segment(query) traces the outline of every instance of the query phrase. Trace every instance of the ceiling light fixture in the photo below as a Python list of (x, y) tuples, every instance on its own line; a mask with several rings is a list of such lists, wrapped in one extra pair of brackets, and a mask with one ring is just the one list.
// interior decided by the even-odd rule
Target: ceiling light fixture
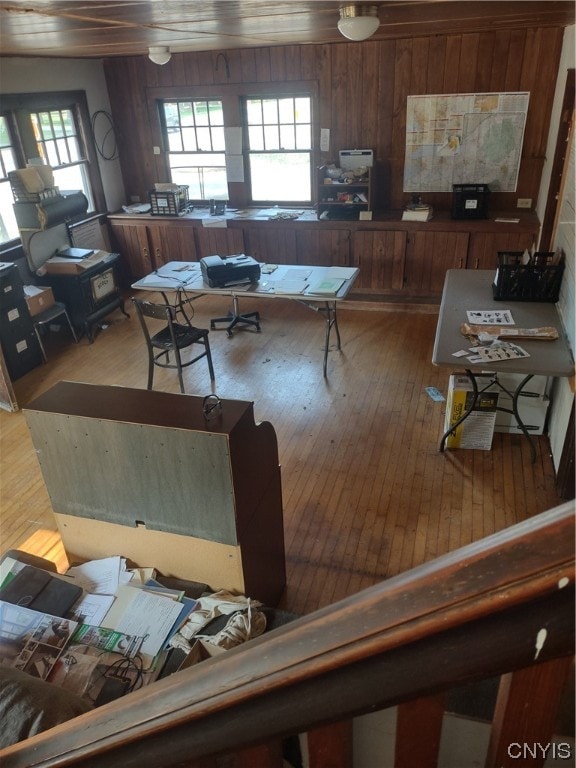
[(149, 47), (149, 51), (148, 55), (150, 60), (154, 63), (158, 65), (164, 65), (169, 61), (171, 57), (171, 53), (169, 47), (156, 46), (154, 47)]
[(338, 29), (343, 36), (351, 40), (360, 41), (367, 39), (375, 33), (380, 25), (378, 14), (378, 7), (375, 5), (346, 5), (339, 9), (340, 17), (338, 24)]

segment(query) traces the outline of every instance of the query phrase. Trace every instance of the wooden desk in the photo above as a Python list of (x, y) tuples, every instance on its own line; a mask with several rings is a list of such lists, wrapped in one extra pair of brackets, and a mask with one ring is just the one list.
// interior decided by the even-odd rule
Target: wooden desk
[[(512, 411), (518, 426), (530, 441), (533, 460), (536, 454), (530, 435), (518, 414), (518, 399), (527, 383), (534, 375), (568, 377), (574, 373), (574, 361), (556, 305), (548, 303), (495, 301), (492, 295), (493, 270), (449, 270), (446, 275), (432, 358), (433, 364), (453, 368), (464, 367), (473, 387), (474, 397), (471, 405), (459, 420), (443, 435), (440, 446), (442, 452), (449, 434), (467, 418), (474, 408), (478, 396), (477, 377), (482, 371), (515, 373), (524, 375), (512, 396)], [(466, 358), (454, 358), (454, 353), (468, 347), (469, 343), (460, 331), (461, 324), (467, 321), (466, 312), (472, 310), (498, 310), (509, 309), (518, 328), (530, 328), (552, 326), (559, 331), (559, 339), (552, 341), (523, 339), (517, 343), (528, 353), (530, 357), (489, 363), (473, 364)]]
[[(335, 330), (338, 350), (342, 347), (337, 318), (337, 304), (345, 299), (359, 273), (358, 268), (280, 265), (270, 274), (262, 274), (259, 281), (254, 283), (216, 288), (209, 287), (203, 280), (199, 262), (189, 262), (173, 261), (134, 283), (132, 289), (159, 291), (166, 297), (166, 293), (177, 292), (181, 301), (182, 294), (186, 297), (212, 294), (230, 296), (233, 301), (233, 308), (228, 318), (230, 322), (228, 335), (231, 335), (231, 326), (241, 318), (239, 307), (239, 297), (262, 298), (278, 298), (297, 301), (324, 315), (326, 326), (323, 366), (323, 376), (327, 376), (327, 361), (332, 327)], [(321, 295), (314, 292), (315, 287), (332, 276), (347, 275), (343, 283), (335, 295)], [(296, 276), (307, 275), (303, 282), (306, 286), (302, 291), (290, 290), (289, 284)]]

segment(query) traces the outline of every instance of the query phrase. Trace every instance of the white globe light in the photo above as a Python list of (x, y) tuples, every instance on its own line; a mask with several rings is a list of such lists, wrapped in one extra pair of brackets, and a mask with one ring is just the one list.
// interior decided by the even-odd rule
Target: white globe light
[(380, 25), (377, 6), (372, 5), (368, 6), (354, 5), (340, 7), (340, 18), (338, 22), (338, 28), (341, 34), (347, 38), (354, 41), (361, 41), (367, 39), (375, 33)]
[(171, 57), (171, 53), (168, 47), (155, 46), (157, 47), (149, 47), (149, 59), (154, 63), (158, 65), (164, 65), (169, 61)]

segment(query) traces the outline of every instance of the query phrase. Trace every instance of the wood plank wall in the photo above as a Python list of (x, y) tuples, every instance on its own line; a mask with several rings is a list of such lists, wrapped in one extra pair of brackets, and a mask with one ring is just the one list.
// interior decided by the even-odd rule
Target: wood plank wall
[[(406, 101), (408, 95), (446, 93), (530, 91), (530, 101), (517, 192), (492, 194), (491, 206), (500, 211), (516, 209), (516, 197), (537, 199), (549, 126), (550, 115), (564, 31), (560, 26), (460, 34), (438, 35), (378, 41), (278, 47), (174, 54), (168, 64), (159, 67), (144, 57), (106, 59), (105, 70), (116, 130), (127, 197), (138, 196), (144, 201), (155, 181), (166, 181), (163, 155), (156, 156), (151, 152), (159, 137), (157, 117), (148, 105), (149, 89), (187, 87), (192, 97), (196, 86), (213, 86), (216, 98), (219, 86), (308, 81), (318, 86), (318, 101), (314, 140), (319, 143), (319, 128), (331, 129), (331, 153), (314, 157), (319, 164), (335, 158), (340, 148), (374, 148), (377, 165), (377, 209), (401, 209), (410, 197), (402, 192), (405, 139)], [(450, 209), (450, 193), (428, 194), (425, 198), (439, 209)], [(222, 62), (221, 53), (226, 53), (230, 78)]]

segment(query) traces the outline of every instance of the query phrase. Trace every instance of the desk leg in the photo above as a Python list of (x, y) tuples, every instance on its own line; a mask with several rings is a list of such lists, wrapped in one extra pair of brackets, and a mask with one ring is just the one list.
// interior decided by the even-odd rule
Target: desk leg
[(512, 413), (516, 421), (517, 425), (527, 439), (529, 443), (531, 454), (531, 462), (535, 464), (536, 458), (536, 451), (532, 437), (526, 428), (520, 416), (518, 408), (518, 403), (524, 387), (533, 376), (531, 373), (523, 379), (517, 387), (512, 396), (512, 410), (500, 407), (496, 409), (505, 412)]
[(445, 447), (445, 443), (450, 434), (454, 432), (458, 426), (460, 426), (473, 411), (477, 401), (479, 392), (475, 375), (470, 370), (466, 370), (466, 373), (471, 382), (473, 390), (473, 397), (470, 406), (458, 420), (446, 431), (442, 437), (439, 448), (440, 452), (443, 452)]
[[(534, 463), (536, 459), (536, 451), (532, 437), (526, 428), (519, 414), (518, 405), (519, 399), (525, 386), (532, 377), (533, 379), (533, 374), (529, 374), (521, 381), (512, 395), (512, 410), (498, 406), (496, 410), (513, 414), (517, 425), (527, 439), (529, 443), (531, 454), (531, 462)], [(465, 412), (444, 434), (441, 440), (439, 449), (442, 453), (445, 447), (445, 443), (450, 434), (454, 432), (456, 428), (466, 420), (475, 407), (479, 393), (475, 374), (470, 370), (466, 370), (466, 373), (471, 382), (473, 390), (473, 398), (470, 406)], [(493, 383), (498, 383), (495, 378)], [(498, 385), (502, 388), (502, 385)]]
[(341, 350), (341, 341), (337, 319), (337, 308), (335, 300), (334, 302), (326, 302), (324, 307), (318, 307), (318, 310), (324, 313), (326, 325), (324, 356), (323, 367), (323, 374), (326, 379), (327, 373), (327, 361), (332, 327), (336, 328), (335, 329), (337, 341), (337, 349)]

